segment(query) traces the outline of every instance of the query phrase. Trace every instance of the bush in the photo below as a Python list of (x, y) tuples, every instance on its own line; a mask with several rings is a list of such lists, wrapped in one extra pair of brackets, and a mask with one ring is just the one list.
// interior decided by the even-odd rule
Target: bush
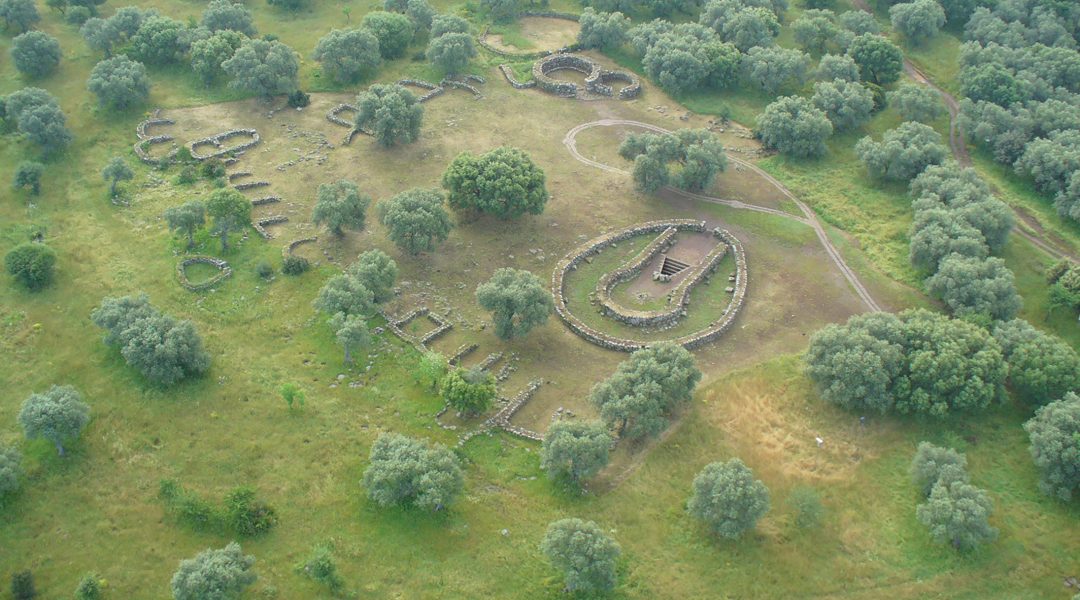
[(367, 490), (368, 497), (379, 506), (410, 505), (422, 509), (439, 511), (449, 505), (461, 492), (463, 485), (463, 476), (458, 458), (448, 449), (440, 445), (429, 446), (423, 442), (394, 433), (384, 433), (376, 440), (371, 449), (369, 466), (364, 472), (362, 484)]
[(300, 90), (296, 90), (288, 95), (287, 102), (288, 106), (294, 108), (302, 108), (308, 106), (310, 103), (310, 95)]
[(104, 600), (104, 595), (103, 587), (100, 577), (92, 572), (84, 576), (80, 581), (74, 593), (74, 600)]
[(199, 554), (194, 558), (183, 560), (171, 581), (171, 588), (174, 600), (184, 600), (231, 599), (239, 597), (245, 589), (254, 583), (258, 577), (251, 571), (255, 558), (243, 555), (240, 545), (233, 541), (223, 549), (209, 549)]
[(488, 410), (497, 394), (495, 378), (486, 371), (454, 369), (443, 378), (439, 386), (442, 397), (451, 408), (467, 416), (472, 416), (483, 413)]
[(769, 491), (762, 482), (753, 478), (753, 472), (740, 460), (736, 458), (725, 463), (715, 462), (705, 467), (694, 479), (692, 493), (687, 504), (687, 509), (690, 514), (702, 521), (715, 533), (723, 537), (734, 539), (753, 528), (758, 520), (770, 509)]
[(935, 485), (942, 481), (949, 482), (956, 480), (968, 481), (966, 471), (967, 463), (965, 455), (953, 449), (941, 447), (924, 441), (919, 443), (910, 468), (910, 472), (913, 483), (918, 486), (923, 497), (928, 497)]
[(12, 573), (11, 584), (11, 592), (14, 600), (33, 600), (37, 595), (32, 572), (28, 570), (24, 571)]
[(314, 548), (311, 555), (304, 561), (297, 565), (296, 570), (310, 579), (327, 587), (334, 591), (340, 590), (344, 585), (344, 581), (338, 573), (336, 564), (333, 559), (330, 546), (320, 545)]
[(269, 261), (261, 260), (256, 264), (255, 271), (258, 276), (263, 279), (270, 279), (274, 273), (273, 267)]
[(254, 489), (240, 487), (235, 489), (226, 496), (224, 512), (225, 522), (229, 529), (242, 536), (254, 536), (262, 534), (270, 530), (277, 521), (276, 513), (273, 508), (263, 502), (256, 499)]
[(283, 257), (282, 273), (291, 276), (298, 276), (304, 273), (310, 269), (310, 263), (306, 258), (296, 255), (290, 254)]
[(56, 259), (56, 254), (51, 248), (41, 243), (23, 243), (11, 250), (5, 257), (5, 265), (8, 272), (12, 276), (29, 291), (38, 291), (49, 285), (52, 281)]

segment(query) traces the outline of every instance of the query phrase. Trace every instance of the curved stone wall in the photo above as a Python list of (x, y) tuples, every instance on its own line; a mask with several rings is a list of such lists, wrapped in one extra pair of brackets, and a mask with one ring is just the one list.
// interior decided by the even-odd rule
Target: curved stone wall
[[(542, 58), (533, 65), (532, 73), (535, 85), (545, 91), (563, 97), (579, 97), (582, 89), (576, 83), (552, 78), (551, 74), (559, 70), (572, 70), (585, 74), (585, 92), (602, 96), (615, 96), (613, 88), (609, 83), (617, 81), (627, 83), (619, 90), (618, 97), (625, 100), (637, 97), (641, 91), (641, 84), (637, 76), (630, 72), (605, 70), (598, 63), (587, 57), (575, 54), (559, 53)], [(523, 83), (515, 85), (515, 81), (505, 68), (503, 73), (515, 88), (525, 87)]]
[[(552, 276), (552, 289), (556, 314), (573, 332), (589, 342), (607, 349), (631, 352), (659, 342), (646, 342), (616, 337), (597, 330), (587, 325), (570, 311), (565, 292), (565, 276), (583, 261), (611, 245), (623, 240), (650, 233), (666, 232), (671, 229), (702, 232), (706, 230), (705, 222), (684, 219), (648, 222), (605, 234), (578, 247), (557, 263)], [(717, 338), (729, 328), (744, 301), (748, 282), (745, 255), (741, 243), (727, 231), (717, 228), (712, 233), (719, 239), (719, 243), (706, 258), (694, 285), (700, 282), (719, 262), (726, 251), (731, 251), (736, 261), (736, 268), (732, 299), (721, 318), (700, 331), (667, 341), (689, 348), (694, 348)], [(641, 258), (640, 254), (631, 262), (636, 262)], [(619, 312), (611, 316), (618, 319)]]
[[(177, 264), (176, 273), (178, 281), (182, 286), (190, 291), (203, 291), (212, 288), (225, 279), (231, 276), (232, 270), (226, 261), (210, 256), (197, 255), (186, 257)], [(186, 274), (186, 267), (193, 264), (208, 264), (217, 268), (221, 272), (213, 277), (203, 282), (197, 284), (190, 282)]]
[[(247, 150), (259, 144), (261, 140), (258, 132), (254, 129), (234, 129), (187, 143), (187, 147), (193, 158), (200, 161), (231, 154), (241, 154)], [(241, 136), (248, 136), (252, 139), (247, 142), (235, 146), (225, 147), (224, 141)], [(195, 151), (196, 147), (210, 145), (216, 149), (208, 154), (200, 154)]]

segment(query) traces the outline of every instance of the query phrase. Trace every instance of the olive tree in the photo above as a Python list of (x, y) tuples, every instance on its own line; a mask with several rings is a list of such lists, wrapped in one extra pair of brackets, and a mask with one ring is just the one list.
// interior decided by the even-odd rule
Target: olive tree
[(881, 30), (880, 26), (873, 14), (859, 9), (855, 9), (840, 13), (837, 20), (842, 27), (856, 36), (867, 34), (879, 34)]
[(0, 16), (5, 20), (5, 29), (9, 30), (13, 29), (20, 32), (25, 32), (42, 19), (36, 7), (34, 0), (0, 0)]
[(430, 28), (437, 13), (426, 0), (408, 0), (406, 4), (405, 14), (413, 23), (417, 30), (425, 30)]
[(960, 479), (967, 483), (967, 476), (966, 472), (967, 460), (965, 455), (951, 448), (940, 447), (928, 442), (924, 441), (919, 443), (910, 468), (910, 474), (913, 482), (920, 490), (924, 498), (928, 497), (936, 484), (942, 481), (948, 482), (954, 479)]
[(257, 580), (257, 576), (252, 570), (255, 560), (253, 556), (243, 554), (240, 545), (234, 541), (220, 549), (207, 549), (191, 559), (182, 560), (171, 581), (171, 592), (174, 600), (235, 600)]
[(902, 83), (895, 90), (888, 93), (888, 102), (890, 106), (894, 107), (905, 121), (916, 121), (926, 123), (932, 122), (945, 114), (945, 108), (939, 94), (931, 88), (927, 86), (908, 83)]
[(575, 593), (595, 594), (610, 591), (617, 584), (616, 562), (621, 552), (619, 544), (606, 535), (596, 523), (575, 518), (569, 518), (550, 523), (541, 545), (541, 550), (555, 568), (563, 574), (566, 590)]
[(819, 109), (808, 99), (796, 96), (788, 96), (780, 98), (768, 105), (763, 113), (757, 119), (757, 133), (765, 146), (793, 156), (806, 158), (822, 156), (826, 151), (825, 141), (833, 134), (833, 126), (826, 114)]
[(927, 527), (931, 535), (937, 542), (949, 544), (959, 551), (968, 551), (983, 543), (991, 541), (997, 537), (998, 531), (990, 525), (988, 520), (992, 510), (992, 502), (985, 491), (964, 481), (955, 480), (949, 481), (940, 481), (935, 485), (926, 501), (918, 505), (916, 512), (918, 520)]
[(465, 33), (448, 33), (438, 37), (432, 38), (426, 50), (426, 57), (433, 65), (449, 75), (459, 73), (467, 67), (470, 60), (478, 55), (471, 35)]
[(486, 412), (491, 406), (497, 394), (495, 377), (486, 371), (479, 369), (472, 369), (466, 370), (458, 368), (449, 371), (440, 381), (439, 386), (441, 395), (448, 405), (456, 411), (466, 416), (474, 416)]
[(453, 15), (438, 14), (433, 18), (429, 36), (433, 38), (449, 33), (469, 33), (470, 29), (468, 21), (461, 17)]
[(362, 316), (371, 314), (375, 308), (374, 295), (359, 278), (350, 269), (329, 279), (320, 290), (319, 294), (313, 304), (316, 308), (333, 317), (337, 314)]
[(1016, 290), (1013, 274), (1001, 258), (971, 258), (955, 254), (942, 259), (936, 273), (925, 281), (926, 289), (932, 295), (942, 300), (953, 314), (958, 316), (979, 315), (995, 320), (1010, 320), (1017, 314), (1022, 306), (1022, 301)]
[(201, 26), (212, 32), (227, 30), (235, 31), (250, 37), (255, 36), (257, 32), (250, 11), (241, 3), (237, 3), (230, 0), (211, 0), (202, 13)]
[(809, 52), (816, 53), (823, 53), (831, 41), (838, 39), (849, 38), (853, 34), (840, 29), (835, 22), (835, 14), (830, 10), (812, 9), (806, 11), (790, 25), (796, 42)]
[(700, 520), (714, 533), (726, 538), (735, 539), (754, 527), (757, 522), (770, 509), (770, 494), (764, 483), (754, 478), (753, 473), (741, 460), (734, 458), (726, 462), (715, 462), (708, 465), (695, 477), (690, 498), (687, 503), (687, 509), (690, 515)]
[(476, 291), (476, 298), (482, 308), (492, 313), (496, 336), (504, 340), (508, 340), (524, 336), (535, 327), (544, 324), (553, 310), (553, 301), (551, 295), (541, 280), (531, 272), (509, 268), (503, 268), (496, 271), (488, 281), (479, 285)]
[(857, 36), (848, 47), (847, 55), (853, 59), (859, 68), (861, 79), (879, 85), (885, 85), (897, 81), (902, 70), (903, 54), (900, 48), (882, 36), (867, 33)]
[(109, 183), (109, 193), (111, 198), (116, 198), (118, 194), (118, 186), (121, 181), (128, 181), (134, 178), (134, 172), (123, 158), (119, 156), (113, 156), (102, 170), (101, 175), (104, 180)]
[(541, 468), (553, 479), (567, 479), (575, 483), (594, 475), (607, 465), (613, 439), (604, 424), (598, 421), (578, 421), (558, 420), (550, 426), (544, 438), (541, 451)]
[(343, 179), (333, 183), (320, 184), (316, 196), (316, 201), (312, 214), (312, 222), (317, 225), (325, 225), (336, 236), (342, 236), (346, 228), (359, 231), (365, 227), (366, 211), (371, 202), (371, 198), (361, 194), (355, 182)]
[(44, 164), (34, 161), (21, 161), (17, 167), (12, 182), (12, 187), (17, 190), (28, 188), (31, 195), (36, 196), (40, 194), (41, 182), (41, 178), (44, 172)]
[(46, 154), (51, 154), (65, 148), (72, 140), (73, 136), (66, 126), (66, 117), (59, 107), (58, 100), (47, 91), (39, 88), (27, 87), (3, 97), (4, 112), (3, 117), (5, 122), (15, 124), (18, 131), (43, 148)]
[(908, 121), (901, 124), (896, 128), (886, 131), (881, 142), (876, 142), (869, 136), (863, 138), (855, 145), (855, 152), (873, 178), (902, 181), (909, 181), (929, 166), (942, 164), (949, 155), (940, 135), (930, 127), (921, 123)]
[(589, 399), (600, 411), (601, 419), (620, 436), (633, 440), (657, 435), (667, 427), (670, 415), (679, 408), (688, 404), (694, 389), (701, 378), (701, 373), (696, 366), (692, 354), (680, 345), (661, 343), (634, 352), (618, 366), (614, 374), (592, 388)]
[(858, 128), (869, 121), (874, 105), (873, 95), (870, 90), (856, 82), (847, 82), (839, 80), (829, 82), (822, 82), (814, 85), (814, 93), (811, 100), (815, 107), (824, 112), (836, 131), (845, 131)]
[(580, 28), (577, 39), (578, 43), (584, 48), (616, 48), (622, 45), (626, 38), (626, 33), (630, 26), (630, 19), (626, 17), (620, 12), (606, 13), (597, 11), (592, 8), (584, 8), (579, 20)]
[(171, 207), (164, 212), (163, 216), (170, 230), (176, 232), (183, 233), (187, 238), (187, 245), (189, 249), (194, 247), (194, 233), (205, 224), (205, 205), (196, 199), (175, 207)]
[(1080, 355), (1059, 337), (1042, 332), (1021, 319), (998, 323), (992, 333), (1001, 346), (1005, 360), (1008, 365), (1008, 385), (1019, 397), (1036, 404), (1042, 404), (1062, 397), (1068, 392), (1080, 389)]
[(0, 445), (0, 504), (2, 504), (6, 496), (9, 496), (18, 490), (20, 485), (20, 480), (23, 472), (21, 466), (22, 456), (17, 448), (4, 445)]
[(1048, 404), (1036, 410), (1035, 416), (1025, 423), (1024, 427), (1030, 439), (1030, 452), (1040, 473), (1039, 489), (1044, 493), (1066, 502), (1071, 500), (1074, 493), (1080, 491), (1080, 394), (1068, 393), (1060, 400)]
[(385, 433), (380, 435), (372, 446), (369, 459), (370, 463), (363, 475), (362, 484), (371, 500), (380, 506), (411, 505), (421, 509), (439, 511), (452, 503), (462, 490), (464, 482), (460, 462), (453, 452), (441, 445), (428, 445), (421, 441), (394, 433)]
[(231, 78), (230, 87), (266, 98), (277, 95), (294, 93), (298, 88), (298, 78), (299, 63), (295, 52), (283, 43), (261, 39), (249, 39), (242, 44), (229, 59), (221, 64), (222, 69)]
[(56, 259), (56, 255), (52, 248), (42, 243), (23, 243), (10, 250), (5, 256), (5, 266), (9, 274), (13, 276), (21, 285), (31, 292), (38, 291), (49, 285), (53, 278)]
[(116, 110), (122, 110), (145, 102), (149, 96), (150, 83), (144, 65), (125, 56), (119, 55), (100, 61), (92, 70), (87, 83), (87, 88), (97, 96), (100, 105)]
[(142, 21), (137, 30), (131, 37), (128, 52), (136, 61), (153, 66), (165, 66), (181, 62), (189, 49), (193, 34), (182, 22), (160, 15), (153, 15)]
[(424, 111), (415, 95), (401, 85), (393, 84), (388, 85), (378, 84), (371, 86), (357, 97), (358, 110), (355, 123), (356, 129), (371, 131), (379, 145), (388, 148), (400, 143), (412, 143), (418, 139)]
[(45, 33), (37, 31), (31, 31), (16, 36), (12, 41), (10, 52), (13, 63), (18, 71), (30, 77), (43, 77), (53, 72), (59, 64), (61, 57), (61, 51), (59, 43), (55, 38)]
[[(625, 159), (634, 161), (633, 177), (637, 189), (648, 192), (653, 192), (666, 185), (697, 192), (711, 185), (717, 173), (725, 170), (727, 159), (721, 142), (707, 129), (681, 129), (671, 134), (636, 134), (628, 136), (619, 147), (619, 154)], [(677, 169), (673, 176), (669, 167), (672, 163)]]
[(446, 240), (453, 226), (449, 215), (443, 206), (444, 202), (442, 194), (437, 190), (413, 189), (401, 193), (380, 205), (382, 223), (387, 229), (387, 235), (401, 250), (414, 255), (427, 251), (433, 251), (436, 245)]
[(549, 196), (545, 183), (545, 174), (523, 150), (504, 146), (480, 155), (464, 152), (455, 157), (443, 175), (442, 185), (448, 192), (448, 203), (453, 209), (469, 214), (475, 213), (488, 214), (504, 219), (517, 218), (527, 213), (537, 215), (542, 213)]
[(353, 364), (352, 351), (369, 346), (371, 342), (371, 338), (365, 319), (356, 313), (347, 315), (339, 311), (330, 318), (329, 323), (337, 341), (344, 351), (344, 364), (349, 365)]
[(18, 420), (27, 439), (45, 439), (54, 445), (60, 455), (64, 455), (64, 444), (79, 437), (90, 420), (90, 408), (82, 400), (81, 394), (71, 385), (54, 386), (42, 393), (31, 394), (24, 402), (18, 416)]
[(398, 273), (397, 263), (381, 250), (373, 249), (360, 254), (356, 262), (348, 267), (348, 272), (372, 292), (373, 302), (382, 303), (393, 297), (394, 293), (393, 289)]
[(170, 386), (184, 379), (198, 376), (209, 370), (210, 356), (203, 348), (202, 341), (191, 321), (180, 321), (159, 311), (151, 305), (145, 293), (137, 296), (107, 297), (91, 314), (92, 323), (107, 331), (104, 340), (107, 345), (117, 347), (127, 363), (136, 369), (153, 384), (164, 387)]
[(234, 189), (218, 189), (211, 194), (206, 204), (206, 211), (213, 220), (212, 225), (212, 232), (220, 238), (223, 253), (228, 250), (228, 239), (230, 234), (241, 230), (251, 224), (251, 202), (241, 193)]
[(915, 0), (911, 2), (896, 4), (889, 9), (890, 20), (893, 28), (900, 32), (914, 44), (920, 44), (936, 34), (946, 22), (946, 15), (941, 5), (935, 0)]
[(859, 74), (859, 70), (853, 59), (846, 55), (824, 54), (819, 61), (816, 73), (816, 77), (823, 81), (830, 81), (839, 80), (851, 82), (858, 82), (860, 78)]
[(414, 25), (411, 19), (404, 15), (396, 13), (375, 11), (365, 15), (361, 24), (362, 28), (371, 32), (378, 41), (378, 46), (382, 57), (388, 60), (403, 57), (414, 34)]
[(314, 52), (314, 58), (321, 64), (323, 71), (332, 77), (338, 83), (353, 83), (373, 73), (382, 63), (379, 41), (371, 32), (365, 29), (353, 29), (345, 30), (333, 29), (319, 40)]
[(208, 86), (225, 77), (226, 73), (222, 66), (224, 62), (232, 58), (236, 52), (243, 44), (246, 39), (244, 35), (236, 31), (226, 29), (219, 31), (208, 37), (194, 41), (190, 50), (190, 63), (193, 72)]
[(809, 57), (801, 51), (777, 47), (755, 47), (742, 57), (742, 69), (744, 76), (752, 85), (771, 95), (783, 87), (799, 87), (806, 81), (809, 64)]
[(629, 34), (634, 33), (633, 42), (642, 54), (642, 65), (647, 76), (668, 92), (677, 94), (709, 87), (716, 89), (728, 88), (737, 81), (742, 55), (733, 44), (723, 42), (714, 32), (700, 25), (686, 22), (655, 36), (646, 23), (644, 32), (635, 27)]

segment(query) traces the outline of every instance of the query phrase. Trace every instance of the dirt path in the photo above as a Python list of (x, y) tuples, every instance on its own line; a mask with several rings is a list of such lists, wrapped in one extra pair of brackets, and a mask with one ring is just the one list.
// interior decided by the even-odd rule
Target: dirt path
[[(728, 155), (728, 160), (752, 171), (768, 182), (798, 206), (804, 216), (800, 217), (775, 209), (748, 204), (734, 200), (716, 198), (670, 188), (673, 193), (692, 199), (728, 206), (734, 208), (761, 212), (797, 221), (812, 228), (831, 259), (870, 311), (881, 311), (881, 309), (829, 239), (823, 227), (813, 211), (781, 183), (756, 165)], [(632, 126), (664, 134), (670, 134), (670, 131), (658, 126), (632, 120), (614, 119), (603, 119), (576, 126), (567, 133), (563, 142), (572, 156), (579, 161), (599, 169), (609, 172), (630, 175), (627, 171), (586, 158), (576, 149), (576, 137), (581, 131), (600, 126)]]
[[(903, 72), (914, 80), (935, 90), (942, 98), (950, 115), (949, 142), (953, 156), (962, 167), (969, 167), (973, 164), (965, 142), (962, 130), (958, 126), (957, 119), (959, 111), (959, 103), (955, 97), (937, 85), (905, 56), (903, 62)], [(1017, 220), (1033, 231), (1016, 226), (1013, 231), (1036, 247), (1055, 259), (1070, 258), (1075, 261), (1080, 261), (1076, 254), (1057, 246), (1049, 239), (1042, 235), (1042, 228), (1034, 217), (1012, 208)], [(852, 4), (856, 8), (872, 14), (874, 13), (865, 0), (852, 0)]]

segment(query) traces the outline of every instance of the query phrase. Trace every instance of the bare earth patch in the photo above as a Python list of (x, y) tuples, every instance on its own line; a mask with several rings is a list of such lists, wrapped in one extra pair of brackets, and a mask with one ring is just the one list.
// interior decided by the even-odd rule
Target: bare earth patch
[(555, 50), (569, 46), (575, 42), (580, 28), (578, 23), (570, 20), (544, 17), (523, 17), (515, 24), (520, 32), (512, 35), (489, 34), (485, 41), (498, 49), (510, 52)]

